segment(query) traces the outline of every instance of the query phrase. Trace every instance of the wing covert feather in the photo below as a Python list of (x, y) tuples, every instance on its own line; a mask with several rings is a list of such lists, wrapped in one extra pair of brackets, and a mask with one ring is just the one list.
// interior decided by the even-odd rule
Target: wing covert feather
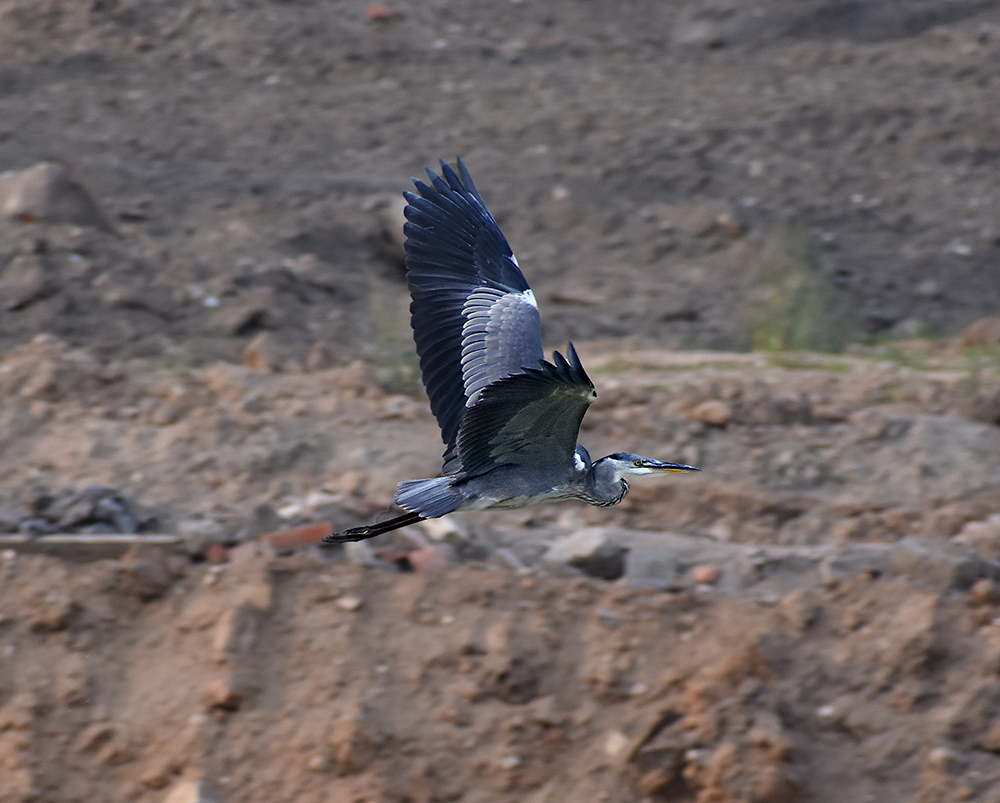
[(464, 417), (458, 434), (457, 456), (463, 475), (474, 476), (501, 465), (572, 465), (583, 415), (596, 396), (593, 384), (585, 372), (571, 343), (566, 360), (556, 351), (553, 364), (543, 360), (538, 367), (504, 378), (486, 387)]

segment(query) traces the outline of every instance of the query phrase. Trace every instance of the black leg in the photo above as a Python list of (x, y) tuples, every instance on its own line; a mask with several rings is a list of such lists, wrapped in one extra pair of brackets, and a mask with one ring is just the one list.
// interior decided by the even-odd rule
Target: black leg
[(342, 533), (334, 533), (323, 538), (323, 543), (334, 543), (355, 542), (372, 538), (387, 532), (424, 520), (424, 517), (417, 513), (410, 512), (384, 522), (346, 530)]

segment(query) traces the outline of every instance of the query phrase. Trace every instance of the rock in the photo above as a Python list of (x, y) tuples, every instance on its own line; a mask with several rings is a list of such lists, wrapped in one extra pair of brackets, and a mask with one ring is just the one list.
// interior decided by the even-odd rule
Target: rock
[(697, 584), (704, 585), (714, 585), (720, 578), (722, 573), (720, 568), (712, 564), (701, 564), (692, 569), (692, 578)]
[(287, 551), (299, 547), (319, 543), (327, 536), (333, 533), (333, 526), (328, 522), (320, 522), (275, 532), (266, 533), (260, 536), (260, 540), (268, 544), (278, 551)]
[(363, 704), (355, 698), (344, 702), (339, 708), (340, 716), (333, 722), (329, 742), (329, 746), (340, 769), (343, 773), (356, 773), (367, 767), (376, 755), (384, 738), (367, 705)]
[(732, 413), (730, 406), (721, 400), (710, 399), (700, 403), (688, 412), (688, 417), (693, 420), (716, 426), (723, 426), (730, 420)]
[(58, 698), (65, 705), (69, 706), (85, 704), (89, 698), (89, 688), (90, 684), (86, 669), (86, 661), (81, 653), (72, 653), (59, 664), (55, 686), (55, 690)]
[(966, 405), (965, 414), (974, 421), (996, 425), (1000, 425), (1000, 388), (993, 388), (979, 391)]
[(607, 755), (612, 758), (618, 758), (626, 755), (628, 749), (631, 743), (627, 735), (620, 730), (615, 729), (608, 732), (604, 741), (604, 750)]
[(995, 581), (1000, 580), (1000, 562), (987, 560), (955, 550), (941, 548), (911, 537), (904, 539), (890, 551), (890, 565), (893, 572), (925, 583), (936, 589), (967, 589), (979, 578), (987, 578)]
[(991, 316), (978, 319), (965, 330), (959, 339), (962, 346), (990, 347), (1000, 345), (1000, 316)]
[(280, 371), (282, 364), (282, 356), (276, 342), (271, 334), (267, 332), (261, 332), (252, 339), (243, 351), (242, 360), (243, 365), (254, 370), (263, 371)]
[(229, 562), (231, 558), (229, 549), (226, 545), (217, 542), (209, 545), (204, 553), (205, 561), (211, 565), (222, 565)]
[(631, 586), (638, 587), (650, 587), (659, 590), (672, 590), (680, 587), (679, 578), (681, 571), (678, 558), (668, 550), (638, 549), (630, 549), (626, 557), (626, 565), (625, 576)]
[(622, 576), (625, 566), (625, 550), (611, 541), (601, 530), (593, 528), (578, 531), (557, 541), (549, 547), (543, 557), (546, 562), (566, 564), (578, 569), (590, 576), (610, 580), (616, 579)]
[(364, 15), (366, 22), (384, 23), (389, 21), (398, 16), (398, 12), (383, 3), (377, 2), (372, 2), (367, 5), (365, 9)]
[(0, 304), (4, 309), (12, 311), (23, 309), (56, 293), (58, 289), (58, 284), (48, 269), (42, 257), (36, 254), (19, 254), (10, 261), (0, 276)]
[(138, 531), (138, 523), (130, 510), (129, 503), (117, 489), (108, 486), (92, 485), (81, 491), (68, 491), (61, 494), (45, 508), (44, 513), (46, 517), (53, 521), (59, 531), (134, 533)]
[(32, 631), (38, 633), (53, 633), (65, 630), (83, 609), (81, 605), (73, 599), (63, 594), (53, 591), (45, 596), (43, 600), (36, 606), (24, 613)]
[(978, 746), (985, 750), (995, 754), (1000, 754), (1000, 718), (989, 725), (978, 741)]
[(0, 503), (0, 533), (13, 533), (18, 531), (20, 523), (23, 517), (16, 509), (3, 503)]
[(215, 544), (226, 540), (226, 529), (221, 522), (214, 519), (199, 517), (193, 517), (177, 522), (175, 529), (184, 542), (186, 551), (191, 555), (205, 555), (208, 549)]
[(407, 559), (415, 572), (420, 573), (436, 572), (445, 570), (453, 561), (453, 550), (446, 544), (431, 544), (412, 551), (407, 554)]
[(238, 710), (243, 701), (243, 696), (233, 688), (232, 684), (226, 680), (214, 680), (205, 688), (204, 701), (207, 708), (212, 709), (220, 709), (224, 711), (234, 711)]
[(970, 601), (972, 605), (979, 606), (992, 605), (1000, 601), (1000, 588), (995, 580), (983, 577), (977, 580), (973, 583), (969, 589)]
[(236, 298), (226, 300), (219, 307), (213, 317), (218, 328), (224, 333), (231, 336), (246, 336), (264, 329), (275, 329), (280, 327), (279, 305), (274, 289), (270, 287), (257, 287), (242, 293)]
[(955, 538), (956, 541), (973, 549), (982, 556), (994, 559), (1000, 558), (1000, 514), (995, 514), (984, 520), (966, 522), (959, 531)]
[(469, 534), (467, 529), (459, 518), (452, 516), (445, 516), (440, 518), (424, 520), (420, 526), (430, 539), (441, 541), (452, 538), (462, 541), (468, 540)]
[(178, 784), (171, 789), (163, 800), (163, 803), (222, 803), (222, 798), (215, 786), (201, 781), (191, 781)]
[(852, 544), (843, 550), (839, 550), (824, 559), (819, 568), (820, 575), (826, 582), (848, 578), (863, 573), (878, 576), (885, 574), (890, 570), (890, 547), (879, 544)]
[(405, 258), (404, 242), (405, 244), (404, 225), (406, 221), (404, 214), (406, 203), (405, 199), (394, 194), (384, 199), (380, 204), (377, 214), (377, 241), (380, 251), (386, 260), (402, 264)]
[(80, 171), (68, 162), (44, 161), (23, 170), (0, 175), (0, 216), (28, 222), (39, 222), (68, 223), (95, 228), (114, 233), (116, 228), (90, 192)]
[(166, 550), (157, 547), (133, 545), (121, 559), (124, 584), (127, 590), (145, 602), (158, 598), (169, 589), (175, 578), (170, 563), (171, 556)]
[(345, 611), (352, 612), (358, 611), (363, 606), (363, 601), (359, 597), (351, 595), (345, 595), (337, 599), (337, 606)]
[(672, 37), (673, 43), (680, 47), (715, 49), (723, 47), (728, 44), (731, 34), (728, 28), (717, 21), (703, 20), (695, 20), (677, 26), (673, 32)]
[(723, 201), (712, 202), (708, 201), (677, 204), (664, 207), (661, 214), (680, 231), (697, 237), (722, 236), (733, 239), (740, 238), (745, 232), (745, 228), (737, 219), (730, 205)]
[(305, 368), (309, 371), (318, 371), (328, 369), (335, 365), (336, 357), (334, 350), (329, 344), (321, 340), (317, 340), (310, 347), (306, 355), (305, 362)]

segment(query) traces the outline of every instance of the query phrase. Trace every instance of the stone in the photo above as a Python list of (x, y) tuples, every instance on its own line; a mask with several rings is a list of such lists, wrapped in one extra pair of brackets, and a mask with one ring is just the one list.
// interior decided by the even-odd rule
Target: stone
[(454, 551), (448, 544), (431, 544), (412, 551), (407, 554), (407, 560), (416, 573), (427, 573), (443, 571), (454, 561)]
[(18, 531), (20, 523), (23, 517), (21, 513), (11, 506), (0, 502), (0, 532), (5, 533), (13, 533)]
[(232, 685), (228, 680), (214, 680), (205, 688), (204, 701), (207, 708), (212, 709), (220, 709), (224, 711), (237, 711), (243, 702), (243, 697)]
[(955, 550), (940, 548), (916, 538), (911, 537), (904, 539), (890, 551), (890, 564), (892, 572), (923, 582), (936, 589), (967, 589), (980, 578), (987, 578), (995, 581), (1000, 580), (1000, 563), (987, 560)]
[(222, 803), (222, 798), (218, 791), (212, 785), (202, 781), (187, 781), (174, 786), (163, 799), (163, 803)]
[(973, 420), (983, 423), (995, 425), (1000, 425), (1000, 388), (992, 388), (978, 392), (967, 404), (965, 410), (967, 416)]
[(728, 404), (720, 400), (715, 399), (711, 399), (702, 402), (689, 411), (687, 415), (690, 419), (715, 426), (723, 426), (729, 421), (732, 415), (732, 410)]
[(955, 539), (958, 542), (975, 550), (982, 555), (995, 558), (1000, 558), (1000, 514), (995, 514), (986, 519), (966, 522), (959, 531)]
[(288, 529), (266, 533), (260, 536), (260, 540), (267, 543), (277, 551), (289, 551), (299, 547), (320, 543), (323, 538), (333, 533), (333, 525), (328, 522), (319, 522)]
[(351, 595), (345, 595), (337, 599), (337, 606), (343, 610), (350, 612), (356, 612), (362, 607), (363, 602), (359, 597)]
[(631, 586), (653, 588), (661, 591), (678, 589), (681, 585), (679, 581), (681, 570), (678, 558), (667, 549), (630, 549), (626, 557), (625, 577)]
[(248, 343), (243, 352), (242, 357), (243, 365), (256, 371), (279, 371), (283, 362), (281, 351), (272, 335), (268, 332), (260, 332)]
[(975, 606), (985, 606), (995, 604), (1000, 601), (1000, 588), (995, 580), (983, 577), (975, 581), (969, 588), (970, 603)]
[(625, 549), (611, 541), (605, 533), (599, 529), (593, 528), (578, 531), (553, 543), (545, 553), (543, 557), (546, 562), (570, 565), (590, 576), (608, 580), (620, 578), (625, 571)]
[(692, 569), (692, 578), (698, 585), (713, 585), (720, 579), (722, 572), (720, 568), (712, 564), (701, 564)]
[(44, 161), (23, 170), (0, 175), (0, 217), (16, 219), (26, 222), (40, 222), (67, 223), (95, 228), (110, 232), (116, 231), (113, 223), (89, 190), (82, 174), (75, 166), (63, 161)]
[(231, 336), (245, 336), (253, 334), (263, 329), (276, 329), (280, 327), (279, 305), (274, 288), (269, 287), (257, 287), (245, 291), (233, 298), (226, 298), (213, 315), (213, 320), (222, 332)]
[(397, 16), (397, 12), (385, 4), (378, 2), (372, 2), (367, 5), (365, 9), (364, 15), (367, 22), (383, 23), (391, 20)]
[(862, 573), (877, 576), (887, 573), (890, 568), (890, 547), (879, 544), (852, 544), (826, 557), (819, 566), (819, 572), (822, 579), (826, 582), (849, 578)]
[[(134, 533), (139, 529), (136, 518), (131, 512), (128, 502), (119, 490), (109, 486), (91, 485), (80, 491), (67, 491), (56, 497), (44, 512), (46, 517), (53, 521), (59, 531), (67, 532), (72, 531)], [(98, 525), (107, 525), (99, 529), (91, 529)]]
[(1000, 316), (989, 316), (978, 319), (967, 328), (960, 337), (961, 346), (989, 347), (1000, 345)]
[(34, 254), (19, 254), (10, 261), (0, 274), (0, 305), (7, 310), (14, 311), (23, 309), (58, 292), (58, 285), (41, 256)]
[(169, 588), (175, 579), (170, 563), (170, 554), (165, 550), (157, 547), (133, 545), (121, 559), (124, 584), (129, 591), (143, 601), (150, 601), (163, 595)]

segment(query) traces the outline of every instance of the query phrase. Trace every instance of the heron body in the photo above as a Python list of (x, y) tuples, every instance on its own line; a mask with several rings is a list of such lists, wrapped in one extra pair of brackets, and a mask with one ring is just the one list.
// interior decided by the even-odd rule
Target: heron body
[(697, 471), (695, 467), (618, 452), (594, 461), (577, 440), (585, 412), (597, 394), (571, 342), (565, 356), (555, 351), (551, 363), (544, 358), (538, 309), (531, 290), (505, 238), (477, 190), (463, 161), (458, 159), (458, 173), (442, 161), (440, 176), (429, 170), (430, 185), (414, 179), (417, 193), (405, 193), (407, 275), (411, 296), (411, 321), (425, 388), (445, 444), (442, 477), (406, 480), (398, 485), (395, 503), (407, 513), (377, 524), (350, 529), (327, 537), (328, 542), (363, 540), (421, 520), (464, 510), (513, 509), (546, 502), (574, 499), (602, 507), (619, 503), (628, 491), (630, 477)]

